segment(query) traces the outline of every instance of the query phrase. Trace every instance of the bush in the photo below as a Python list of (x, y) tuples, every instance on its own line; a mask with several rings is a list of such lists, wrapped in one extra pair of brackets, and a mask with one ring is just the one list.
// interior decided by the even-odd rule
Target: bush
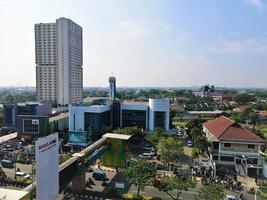
[(123, 200), (155, 200), (153, 199), (157, 200), (160, 200), (160, 198), (156, 198), (145, 196), (134, 194), (128, 193), (123, 195)]
[(106, 195), (112, 197), (116, 197), (118, 194), (118, 189), (114, 187), (112, 187), (108, 188), (108, 190), (106, 191)]
[(141, 195), (133, 194), (132, 197), (133, 200), (143, 200), (143, 197)]

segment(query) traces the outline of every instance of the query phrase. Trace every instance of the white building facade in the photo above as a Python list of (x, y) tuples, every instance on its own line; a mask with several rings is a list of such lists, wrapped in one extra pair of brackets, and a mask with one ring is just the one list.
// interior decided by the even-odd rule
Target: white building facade
[(170, 127), (170, 100), (168, 99), (149, 99), (149, 102), (123, 102), (121, 105), (120, 122), (120, 126), (123, 128), (129, 126), (137, 126), (138, 128), (142, 128), (146, 130), (152, 131), (157, 127), (164, 129), (165, 131), (169, 131)]
[(149, 99), (149, 130), (154, 130), (155, 127), (160, 127), (167, 131), (169, 130), (170, 122), (170, 100), (168, 99)]
[(45, 23), (35, 24), (35, 40), (36, 62), (36, 75), (37, 95), (38, 101), (45, 101), (62, 106), (74, 103), (78, 103), (82, 101), (83, 75), (82, 71), (83, 57), (82, 32), (82, 28), (78, 25), (69, 19), (63, 18), (58, 18), (55, 23)]

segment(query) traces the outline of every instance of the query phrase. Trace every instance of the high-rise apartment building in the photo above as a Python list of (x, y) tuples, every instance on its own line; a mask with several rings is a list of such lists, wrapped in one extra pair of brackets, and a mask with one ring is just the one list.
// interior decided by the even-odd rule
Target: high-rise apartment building
[(37, 95), (38, 101), (43, 101), (50, 102), (57, 105), (63, 106), (69, 104), (82, 102), (83, 74), (82, 70), (83, 58), (82, 31), (81, 27), (69, 19), (63, 18), (58, 18), (55, 23), (43, 23), (35, 24), (35, 40), (36, 62), (36, 77)]

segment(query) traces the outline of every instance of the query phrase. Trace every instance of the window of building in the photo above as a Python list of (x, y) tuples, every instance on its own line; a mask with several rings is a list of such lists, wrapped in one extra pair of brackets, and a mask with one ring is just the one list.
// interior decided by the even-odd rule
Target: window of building
[(226, 156), (221, 156), (220, 159), (222, 161), (234, 161), (234, 157)]
[(217, 155), (213, 155), (212, 158), (214, 160), (218, 160), (218, 156)]
[(37, 119), (24, 119), (23, 122), (23, 131), (27, 133), (38, 133), (39, 131), (39, 120)]
[(251, 149), (255, 149), (255, 145), (253, 144), (248, 144), (248, 148)]
[(258, 164), (258, 159), (256, 158), (248, 158), (247, 161), (248, 164)]
[(231, 143), (224, 143), (224, 147), (231, 147)]

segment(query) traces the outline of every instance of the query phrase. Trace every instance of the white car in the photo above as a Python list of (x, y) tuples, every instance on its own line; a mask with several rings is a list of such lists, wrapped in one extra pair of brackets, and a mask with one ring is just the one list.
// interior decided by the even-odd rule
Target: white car
[(226, 195), (225, 199), (223, 200), (238, 200), (238, 198), (232, 195)]
[(188, 140), (187, 143), (188, 148), (189, 147), (193, 147), (193, 143), (192, 140)]
[(15, 174), (15, 178), (26, 179), (30, 179), (31, 178), (30, 175), (24, 172), (16, 172)]

